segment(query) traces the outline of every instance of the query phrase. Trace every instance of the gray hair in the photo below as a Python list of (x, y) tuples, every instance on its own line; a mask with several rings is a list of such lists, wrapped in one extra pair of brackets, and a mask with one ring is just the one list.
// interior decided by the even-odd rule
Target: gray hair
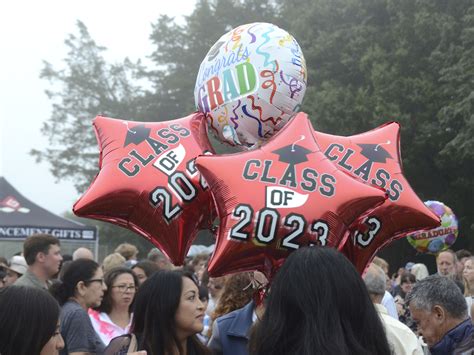
[(418, 281), (422, 280), (428, 276), (429, 276), (429, 273), (427, 268), (426, 265), (425, 265), (421, 263), (414, 264), (410, 272), (415, 276), (416, 280), (417, 281)]
[(372, 263), (367, 270), (366, 274), (363, 277), (366, 287), (369, 293), (370, 294), (382, 296), (385, 294), (386, 284), (386, 277), (385, 273), (382, 268), (377, 265)]
[(152, 248), (154, 249), (151, 249), (147, 256), (148, 260), (155, 262), (157, 262), (164, 259), (165, 260), (167, 260), (166, 256), (158, 249), (156, 248)]
[(459, 319), (464, 319), (468, 317), (467, 306), (465, 299), (456, 283), (450, 278), (437, 275), (427, 276), (425, 279), (419, 281), (414, 285), (412, 291), (406, 296), (406, 303), (416, 308), (431, 312), (435, 305), (441, 306), (452, 318)]

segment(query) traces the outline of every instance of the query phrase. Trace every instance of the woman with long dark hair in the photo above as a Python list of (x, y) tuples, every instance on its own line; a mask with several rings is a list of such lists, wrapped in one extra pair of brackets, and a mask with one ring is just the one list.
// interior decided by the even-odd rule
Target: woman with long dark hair
[(131, 269), (119, 267), (111, 270), (105, 274), (104, 279), (107, 288), (100, 306), (93, 309), (89, 309), (89, 315), (93, 326), (96, 332), (100, 337), (103, 343), (107, 346), (112, 338), (129, 333), (132, 317), (132, 306), (139, 281), (137, 277)]
[(92, 354), (102, 354), (105, 347), (99, 336), (95, 332), (87, 312), (89, 307), (96, 307), (100, 305), (106, 288), (103, 277), (103, 271), (95, 261), (87, 259), (79, 259), (72, 262), (68, 267), (63, 276), (62, 281), (52, 286), (50, 290), (62, 307), (60, 316), (61, 324), (61, 333), (65, 343), (65, 347), (61, 354), (85, 353)]
[[(146, 350), (147, 355), (194, 355), (209, 354), (208, 350), (201, 344), (196, 335), (202, 331), (203, 327), (204, 308), (199, 298), (199, 293), (197, 283), (190, 274), (178, 270), (170, 271), (163, 270), (154, 274), (141, 285), (136, 296), (131, 332), (133, 333), (127, 337), (123, 336), (112, 340), (105, 354), (125, 354), (129, 351)], [(136, 340), (137, 346), (132, 349), (128, 346)]]
[(29, 355), (33, 354), (48, 355), (52, 355), (57, 354), (64, 346), (64, 342), (59, 331), (59, 319), (60, 309), (58, 303), (47, 291), (32, 287), (18, 286), (10, 286), (0, 290), (0, 354), (5, 355)]
[(358, 354), (365, 355), (374, 354), (378, 355), (391, 354), (381, 321), (370, 299), (364, 283), (354, 267), (344, 256), (331, 248), (305, 247), (294, 252), (290, 255), (276, 275), (271, 285), (267, 304), (263, 318), (252, 332), (250, 344), (251, 353), (260, 355), (297, 354), (301, 355), (326, 354), (350, 355)]

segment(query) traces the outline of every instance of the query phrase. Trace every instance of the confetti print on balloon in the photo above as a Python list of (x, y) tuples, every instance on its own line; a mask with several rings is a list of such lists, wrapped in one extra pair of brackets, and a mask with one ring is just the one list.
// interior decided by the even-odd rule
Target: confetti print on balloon
[(210, 120), (210, 126), (213, 131), (215, 131), (216, 136), (217, 135), (219, 134), (219, 130), (215, 127), (214, 126), (214, 119), (212, 115), (206, 115), (207, 119)]
[[(262, 70), (264, 71), (260, 72), (260, 76), (263, 78), (268, 78), (270, 79), (264, 81), (261, 86), (263, 89), (267, 89), (271, 88), (272, 90), (270, 97), (270, 104), (273, 104), (273, 100), (277, 87), (275, 80), (274, 72), (270, 70)], [(275, 59), (276, 67), (276, 72), (278, 72), (279, 68), (278, 60), (277, 62)]]
[(251, 37), (252, 38), (249, 44), (251, 44), (255, 42), (256, 40), (256, 36), (250, 31), (256, 26), (258, 25), (256, 24), (252, 25), (247, 31), (247, 32)]
[(285, 44), (293, 41), (293, 37), (289, 34), (288, 34), (277, 42), (281, 46), (285, 46)]
[(234, 128), (238, 128), (239, 125), (238, 124), (236, 121), (238, 120), (238, 113), (237, 115), (236, 110), (240, 107), (241, 103), (241, 100), (238, 100), (237, 106), (233, 109), (234, 116), (230, 117), (230, 119), (233, 123), (234, 124)]
[(302, 91), (303, 87), (301, 83), (296, 78), (292, 77), (291, 76), (289, 82), (286, 81), (284, 75), (283, 71), (280, 71), (280, 77), (283, 82), (287, 85), (290, 91), (290, 97), (293, 98), (295, 94), (301, 91)]
[(257, 121), (258, 125), (258, 133), (259, 137), (263, 137), (262, 130), (262, 124), (260, 120), (256, 117), (250, 114), (247, 110), (247, 105), (243, 105), (242, 108), (243, 113), (247, 116)]
[(228, 124), (228, 110), (227, 106), (224, 106), (224, 112), (219, 114), (217, 120), (220, 125), (224, 124)]
[(259, 117), (262, 123), (263, 122), (271, 121), (274, 126), (279, 122), (275, 121), (273, 117), (265, 118), (267, 119), (262, 118), (262, 110), (261, 106), (255, 105), (255, 98), (252, 94), (247, 97), (251, 100), (252, 104), (252, 109), (258, 111), (259, 113)]
[(271, 64), (273, 68), (272, 71), (275, 71), (275, 61), (269, 61), (270, 57), (271, 57), (269, 53), (267, 52), (261, 51), (260, 48), (270, 41), (270, 37), (267, 35), (275, 30), (271, 26), (266, 33), (265, 31), (262, 35), (265, 39), (265, 41), (260, 44), (256, 49), (256, 53), (262, 55), (265, 59), (264, 63), (264, 67), (268, 67)]
[(234, 42), (235, 42), (233, 46), (232, 45), (232, 50), (235, 50), (238, 46), (240, 42), (241, 38), (241, 33), (245, 30), (245, 26), (241, 26), (237, 28), (232, 32), (230, 40), (226, 43), (225, 48), (226, 52), (228, 51), (228, 47), (229, 43)]

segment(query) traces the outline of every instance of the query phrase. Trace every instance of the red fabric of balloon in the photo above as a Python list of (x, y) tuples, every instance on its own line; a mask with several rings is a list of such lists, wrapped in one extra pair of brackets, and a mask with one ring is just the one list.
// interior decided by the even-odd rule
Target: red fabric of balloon
[(209, 262), (209, 272), (212, 277), (245, 270), (261, 270), (269, 279), (291, 251), (305, 245), (317, 245), (337, 247), (345, 236), (347, 229), (360, 215), (384, 201), (386, 197), (384, 191), (361, 182), (338, 169), (321, 151), (313, 136), (314, 131), (305, 113), (300, 113), (263, 147), (255, 150), (237, 154), (214, 156), (201, 156), (197, 158), (197, 166), (209, 184), (218, 212), (220, 223), (215, 251)]
[[(440, 222), (438, 217), (424, 205), (410, 186), (402, 172), (399, 144), (400, 138), (400, 127), (398, 123), (391, 122), (364, 133), (348, 137), (344, 137), (315, 132), (315, 138), (326, 156), (342, 170), (367, 182), (386, 190), (388, 194), (388, 199), (368, 216), (360, 219), (351, 226), (351, 235), (344, 244), (342, 251), (356, 267), (361, 274), (379, 250), (394, 240), (403, 236), (410, 231), (437, 227)], [(365, 229), (358, 228), (361, 223), (365, 223)]]
[(207, 138), (205, 118), (201, 113), (170, 121), (158, 122), (140, 122), (120, 120), (99, 116), (95, 118), (93, 123), (100, 150), (99, 172), (85, 194), (75, 203), (73, 210), (76, 215), (105, 221), (125, 227), (143, 236), (164, 252), (175, 265), (181, 265), (190, 246), (198, 231), (210, 227), (213, 219), (213, 208), (212, 199), (206, 183), (195, 166), (195, 159), (198, 155), (214, 152)]

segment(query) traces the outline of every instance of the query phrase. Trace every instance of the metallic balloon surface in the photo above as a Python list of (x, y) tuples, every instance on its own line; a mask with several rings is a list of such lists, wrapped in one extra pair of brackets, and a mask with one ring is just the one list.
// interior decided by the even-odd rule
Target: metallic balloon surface
[(306, 64), (299, 45), (290, 34), (276, 26), (268, 23), (252, 23), (237, 27), (222, 36), (212, 47), (201, 64), (197, 78), (194, 93), (196, 106), (207, 115), (211, 131), (223, 142), (244, 147), (255, 147), (271, 137), (294, 116), (299, 109), (305, 93), (307, 81)]
[(245, 270), (258, 270), (264, 272), (269, 279), (290, 253), (301, 246), (314, 245), (337, 247), (341, 244), (349, 226), (354, 220), (387, 199), (384, 191), (359, 181), (340, 170), (324, 155), (315, 141), (313, 129), (305, 113), (300, 113), (294, 118), (271, 140), (260, 148), (242, 153), (217, 156), (201, 156), (197, 158), (196, 164), (208, 183), (216, 205), (220, 222), (215, 250), (209, 262), (209, 272), (212, 277)]
[[(403, 175), (399, 148), (400, 132), (400, 127), (398, 123), (392, 122), (361, 134), (344, 137), (315, 132), (315, 137), (325, 155), (341, 169), (358, 178), (386, 190), (388, 194), (388, 198), (383, 205), (379, 206), (368, 216), (360, 219), (351, 226), (351, 235), (343, 246), (342, 251), (356, 267), (361, 274), (379, 250), (394, 240), (405, 236), (407, 232), (422, 229), (432, 228), (439, 225), (439, 218), (422, 203)], [(365, 226), (361, 227), (362, 222)]]
[(203, 114), (193, 114), (184, 118), (160, 122), (143, 122), (127, 121), (99, 116), (95, 118), (93, 123), (100, 150), (99, 172), (85, 194), (75, 203), (73, 210), (76, 215), (105, 221), (125, 227), (143, 236), (164, 252), (175, 265), (181, 265), (188, 250), (198, 231), (210, 227), (213, 219), (213, 203), (207, 185), (195, 166), (195, 159), (199, 154), (213, 153), (206, 132), (206, 121)]
[(455, 242), (459, 232), (458, 229), (458, 221), (452, 210), (442, 202), (436, 201), (425, 201), (425, 205), (441, 219), (441, 226), (433, 229), (422, 231), (417, 231), (406, 236), (408, 241), (418, 252), (433, 254), (437, 254), (451, 247)]

